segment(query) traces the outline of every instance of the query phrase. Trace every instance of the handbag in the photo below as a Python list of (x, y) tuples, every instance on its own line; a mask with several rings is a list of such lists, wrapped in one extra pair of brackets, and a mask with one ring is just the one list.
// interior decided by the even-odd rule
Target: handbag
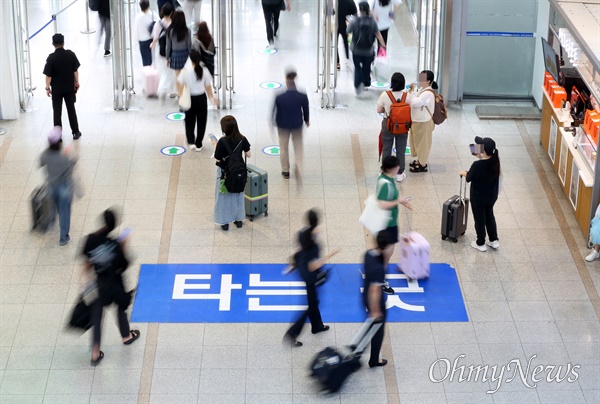
[(391, 217), (391, 211), (379, 207), (378, 200), (371, 194), (366, 201), (364, 210), (359, 219), (359, 222), (370, 231), (373, 235), (377, 235), (382, 230), (386, 229)]
[(191, 96), (189, 88), (185, 83), (183, 87), (181, 94), (179, 97), (178, 103), (180, 111), (184, 112), (190, 110), (191, 106)]
[(71, 314), (69, 325), (72, 328), (85, 331), (92, 327), (92, 306), (98, 298), (98, 291), (96, 282), (92, 281), (87, 285), (79, 296), (78, 301)]

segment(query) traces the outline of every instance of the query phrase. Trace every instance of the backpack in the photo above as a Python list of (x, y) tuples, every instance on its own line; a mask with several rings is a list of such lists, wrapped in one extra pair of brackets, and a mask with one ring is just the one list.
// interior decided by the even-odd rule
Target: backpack
[(355, 44), (356, 48), (364, 50), (371, 49), (375, 41), (375, 34), (373, 31), (372, 26), (368, 17), (364, 17), (359, 19), (358, 26), (357, 38)]
[(154, 27), (156, 23), (155, 16), (153, 11), (151, 11), (151, 15), (152, 19), (151, 23), (148, 26), (148, 30), (150, 34), (152, 34)]
[(447, 112), (443, 96), (430, 89), (424, 90), (426, 91), (433, 92), (435, 99), (434, 107), (434, 111), (432, 115), (431, 111), (426, 107), (429, 113), (430, 114), (435, 125), (439, 125), (444, 122), (447, 118)]
[(89, 6), (90, 10), (95, 11), (99, 11), (100, 1), (101, 0), (89, 0)]
[(412, 123), (410, 106), (406, 101), (407, 94), (405, 91), (400, 100), (395, 100), (392, 91), (387, 91), (388, 96), (392, 101), (390, 108), (389, 116), (387, 118), (386, 128), (392, 135), (404, 134), (408, 133)]
[[(239, 146), (241, 145), (242, 141), (240, 141), (232, 152), (228, 156), (223, 159), (225, 163), (226, 167), (224, 175), (224, 185), (229, 193), (239, 193), (244, 192), (248, 174), (246, 164), (243, 159), (241, 153), (235, 153)], [(229, 151), (230, 149), (227, 141), (224, 140), (224, 146)]]

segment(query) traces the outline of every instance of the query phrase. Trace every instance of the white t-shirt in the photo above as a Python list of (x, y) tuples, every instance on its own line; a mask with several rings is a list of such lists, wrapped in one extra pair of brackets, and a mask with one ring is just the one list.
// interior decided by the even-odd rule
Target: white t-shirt
[[(381, 94), (377, 102), (377, 107), (383, 107), (385, 111), (385, 117), (389, 116), (390, 109), (392, 102), (388, 95), (387, 91), (381, 92)], [(392, 91), (393, 97), (397, 100), (402, 98), (405, 90), (399, 91)], [(405, 102), (410, 103), (410, 99), (412, 95), (408, 93)]]
[(184, 84), (187, 85), (190, 91), (190, 95), (193, 96), (201, 95), (206, 93), (205, 87), (211, 85), (212, 81), (212, 77), (207, 69), (203, 66), (203, 74), (202, 79), (198, 80), (195, 72), (192, 66), (186, 66), (179, 76), (177, 80), (180, 84)]
[(370, 5), (372, 10), (373, 16), (378, 25), (379, 31), (389, 29), (392, 23), (390, 16), (390, 14), (394, 9), (397, 5), (401, 3), (401, 0), (391, 0), (387, 6), (382, 6), (379, 4), (379, 0), (373, 0)]
[(146, 41), (151, 39), (149, 27), (153, 20), (158, 22), (158, 18), (153, 11), (149, 10), (146, 12), (140, 12), (136, 17), (134, 25), (136, 30), (137, 41)]
[(435, 96), (430, 86), (423, 89), (418, 90), (417, 92), (413, 93), (409, 100), (409, 103), (411, 107), (411, 118), (413, 122), (427, 122), (431, 120), (435, 105)]

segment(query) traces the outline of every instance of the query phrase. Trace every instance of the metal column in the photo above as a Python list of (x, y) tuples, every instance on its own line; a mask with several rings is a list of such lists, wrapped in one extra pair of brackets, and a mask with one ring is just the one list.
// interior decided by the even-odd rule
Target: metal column
[(338, 5), (338, 0), (335, 0), (335, 8), (334, 7), (334, 0), (320, 0), (318, 6), (318, 27), (317, 34), (318, 38), (317, 73), (317, 90), (321, 95), (321, 108), (336, 108), (335, 89), (337, 85), (337, 70), (336, 66), (337, 44), (337, 18), (333, 16), (333, 11)]
[(113, 90), (114, 94), (113, 107), (116, 110), (126, 110), (130, 109), (131, 97), (131, 92), (133, 89), (133, 80), (131, 60), (131, 24), (127, 23), (130, 21), (130, 5), (120, 0), (110, 0), (111, 20), (113, 43), (112, 57), (113, 67)]
[(217, 57), (215, 63), (215, 69), (214, 86), (220, 102), (219, 108), (224, 109), (233, 109), (234, 77), (234, 57), (233, 24), (233, 0), (212, 0), (212, 26), (215, 42), (215, 50)]
[(33, 90), (31, 78), (31, 66), (29, 40), (27, 2), (22, 0), (16, 0), (12, 2), (12, 11), (13, 13), (15, 45), (17, 65), (17, 71), (19, 94), (19, 100), (21, 111), (26, 111)]

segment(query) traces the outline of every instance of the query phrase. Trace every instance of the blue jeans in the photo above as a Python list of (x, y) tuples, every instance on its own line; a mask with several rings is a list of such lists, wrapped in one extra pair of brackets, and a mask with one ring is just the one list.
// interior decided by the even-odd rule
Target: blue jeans
[(59, 216), (60, 238), (60, 243), (66, 243), (69, 237), (70, 223), (71, 207), (73, 196), (73, 187), (69, 182), (65, 181), (55, 184), (50, 184), (50, 191)]
[(354, 74), (354, 87), (359, 89), (360, 83), (364, 84), (365, 87), (369, 87), (371, 84), (371, 65), (375, 59), (374, 55), (367, 56), (353, 55), (353, 60), (355, 69)]

